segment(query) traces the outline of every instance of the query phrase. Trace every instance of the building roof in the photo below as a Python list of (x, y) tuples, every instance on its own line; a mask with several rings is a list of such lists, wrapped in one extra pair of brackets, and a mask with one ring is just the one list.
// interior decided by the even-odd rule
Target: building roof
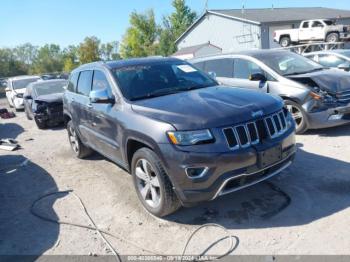
[(185, 36), (205, 17), (209, 14), (217, 15), (250, 23), (259, 25), (265, 23), (269, 23), (298, 21), (314, 19), (325, 19), (346, 18), (350, 18), (350, 10), (344, 10), (328, 8), (318, 7), (297, 7), (293, 8), (276, 8), (254, 9), (238, 9), (208, 10), (201, 16), (178, 38), (175, 43), (177, 43)]
[(295, 21), (315, 19), (323, 19), (346, 18), (350, 18), (350, 10), (344, 10), (328, 8), (318, 7), (298, 7), (296, 8), (277, 8), (255, 9), (238, 9), (216, 10), (210, 10), (209, 13), (219, 14), (230, 17), (245, 20), (247, 20), (258, 23), (271, 23), (276, 22)]
[(209, 43), (205, 43), (205, 44), (196, 45), (194, 46), (186, 47), (177, 51), (173, 56), (178, 56), (190, 54), (193, 54), (200, 50), (201, 48), (210, 46), (215, 48), (219, 50), (223, 50), (221, 48), (213, 45)]

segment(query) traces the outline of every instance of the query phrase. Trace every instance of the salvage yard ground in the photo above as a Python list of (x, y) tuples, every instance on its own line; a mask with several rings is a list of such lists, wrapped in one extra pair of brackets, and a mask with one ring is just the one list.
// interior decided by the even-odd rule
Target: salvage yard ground
[[(82, 255), (95, 254), (99, 255), (112, 254), (95, 231), (64, 225), (56, 225), (39, 219), (30, 213), (31, 204), (43, 194), (60, 190), (73, 189), (76, 194), (80, 196), (98, 227), (119, 237), (119, 239), (106, 236), (120, 254), (150, 254), (149, 251), (159, 254), (180, 255), (187, 239), (198, 226), (208, 223), (216, 223), (225, 227), (240, 240), (234, 254), (346, 254), (350, 255), (350, 126), (346, 126), (325, 130), (311, 131), (301, 136), (297, 136), (298, 152), (295, 163), (281, 175), (256, 186), (189, 209), (182, 209), (174, 215), (161, 220), (148, 215), (140, 205), (133, 187), (131, 177), (123, 170), (100, 155), (96, 154), (86, 160), (79, 160), (73, 157), (67, 139), (66, 129), (56, 128), (43, 131), (38, 129), (33, 122), (26, 119), (23, 112), (18, 112), (16, 119), (0, 120), (0, 138), (13, 138), (18, 140), (22, 149), (12, 152), (0, 151), (0, 254), (29, 254), (33, 255), (52, 254), (77, 254)], [(88, 225), (89, 221), (74, 196), (57, 195), (40, 201), (36, 207), (37, 211), (54, 219), (60, 219)], [(209, 244), (223, 237), (223, 232), (217, 229), (208, 229), (198, 233), (190, 245), (188, 253), (197, 254), (204, 250)], [(224, 239), (214, 248), (213, 253), (220, 253), (226, 249), (228, 241)], [(6, 106), (5, 99), (0, 99), (0, 107)]]

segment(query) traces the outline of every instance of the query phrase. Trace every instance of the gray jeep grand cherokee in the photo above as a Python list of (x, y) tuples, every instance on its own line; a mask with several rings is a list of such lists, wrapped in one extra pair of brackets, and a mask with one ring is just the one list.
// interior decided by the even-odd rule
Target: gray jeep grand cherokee
[(280, 98), (248, 90), (219, 86), (217, 82), (186, 62), (171, 58), (144, 58), (105, 63), (99, 62), (82, 66), (72, 72), (67, 90), (64, 95), (64, 114), (71, 146), (77, 157), (83, 158), (89, 155), (92, 149), (102, 154), (130, 172), (139, 198), (145, 208), (155, 216), (165, 216), (177, 210), (181, 205), (190, 206), (198, 202), (211, 200), (223, 195), (258, 183), (279, 173), (291, 164), (295, 153), (295, 124), (289, 112), (284, 107)]

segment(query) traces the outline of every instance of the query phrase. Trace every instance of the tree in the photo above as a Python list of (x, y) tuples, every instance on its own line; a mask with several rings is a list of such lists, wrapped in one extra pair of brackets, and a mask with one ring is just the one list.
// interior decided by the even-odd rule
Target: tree
[(120, 53), (122, 58), (136, 57), (140, 57), (152, 55), (156, 55), (158, 52), (158, 44), (157, 42), (159, 35), (160, 30), (158, 25), (156, 24), (155, 19), (154, 10), (149, 10), (143, 14), (139, 14), (135, 11), (131, 13), (130, 18), (130, 26), (127, 30), (125, 34), (121, 45), (121, 49)]
[(119, 42), (115, 41), (113, 42), (108, 43), (104, 44), (101, 44), (100, 51), (101, 56), (102, 60), (107, 61), (116, 60), (120, 59), (120, 55), (118, 53)]
[(159, 47), (161, 54), (167, 56), (174, 53), (177, 49), (175, 43), (175, 42), (194, 22), (197, 18), (196, 12), (192, 11), (188, 5), (187, 7), (185, 0), (173, 0), (172, 5), (175, 10), (171, 15), (163, 18), (163, 28), (160, 35), (160, 40)]
[(33, 66), (30, 73), (38, 74), (47, 73), (58, 72), (62, 71), (63, 66), (62, 53), (59, 45), (53, 44), (47, 44), (40, 48), (39, 47), (38, 53), (35, 59), (34, 58)]
[(85, 41), (79, 45), (77, 52), (80, 63), (81, 64), (89, 63), (101, 60), (100, 57), (100, 41), (97, 37), (91, 36), (93, 37), (87, 37), (83, 40)]
[(71, 45), (69, 46), (63, 50), (63, 71), (68, 73), (75, 69), (75, 68), (79, 66), (78, 57), (78, 47), (73, 45)]
[(5, 49), (0, 49), (0, 77), (7, 77), (27, 74), (27, 69), (24, 63), (21, 62), (17, 60), (13, 53), (13, 50), (8, 48), (3, 48)]
[(19, 61), (25, 64), (26, 64), (29, 68), (35, 59), (38, 53), (38, 47), (36, 46), (34, 46), (30, 43), (25, 43), (25, 44), (18, 46), (15, 49), (14, 47), (13, 53)]

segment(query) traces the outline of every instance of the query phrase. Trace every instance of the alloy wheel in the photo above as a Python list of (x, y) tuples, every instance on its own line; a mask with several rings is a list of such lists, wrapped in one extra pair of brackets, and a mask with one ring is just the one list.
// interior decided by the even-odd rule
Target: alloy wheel
[(76, 132), (72, 126), (70, 126), (69, 129), (69, 140), (72, 148), (75, 153), (78, 153), (79, 151), (79, 143), (78, 138)]
[(149, 162), (145, 159), (139, 159), (136, 165), (135, 173), (136, 177), (137, 187), (141, 196), (147, 205), (153, 208), (157, 208), (160, 205), (161, 197), (160, 183), (156, 173)]
[(288, 110), (291, 114), (297, 126), (297, 130), (303, 123), (303, 115), (301, 111), (296, 107), (292, 105), (287, 105), (287, 108)]

